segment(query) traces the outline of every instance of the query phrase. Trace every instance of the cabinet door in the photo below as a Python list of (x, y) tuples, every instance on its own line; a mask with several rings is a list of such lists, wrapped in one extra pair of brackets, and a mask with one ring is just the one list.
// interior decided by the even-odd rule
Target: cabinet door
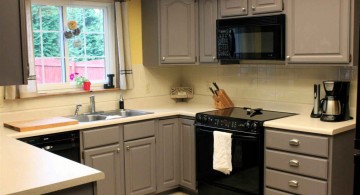
[(27, 78), (28, 74), (27, 67), (28, 63), (27, 56), (26, 26), (25, 5), (25, 0), (0, 0), (0, 25), (2, 28), (0, 31), (0, 60), (1, 58), (0, 67), (0, 86), (6, 85), (27, 84)]
[(350, 12), (350, 0), (288, 0), (286, 9), (287, 15), (287, 59), (288, 63), (349, 63), (349, 51)]
[(165, 191), (176, 187), (179, 185), (180, 175), (180, 158), (179, 141), (179, 137), (178, 118), (174, 119), (160, 120), (159, 125), (157, 136), (157, 141), (156, 145), (157, 149), (157, 157), (156, 161), (157, 167), (157, 185), (158, 187), (157, 192)]
[(195, 176), (196, 171), (195, 162), (196, 158), (195, 153), (195, 135), (194, 120), (184, 119), (180, 119), (180, 185), (188, 188), (194, 190), (196, 190), (196, 174)]
[(196, 18), (196, 11), (197, 7), (194, 0), (160, 0), (160, 56), (160, 60), (162, 64), (171, 63), (196, 63), (196, 29), (197, 25)]
[(221, 17), (236, 16), (247, 15), (248, 13), (248, 0), (221, 0), (219, 1), (220, 5), (220, 15)]
[(217, 8), (217, 0), (199, 0), (199, 21), (200, 31), (199, 35), (200, 43), (200, 62), (217, 62), (216, 57), (216, 30)]
[(257, 14), (274, 12), (278, 12), (282, 11), (283, 7), (283, 3), (282, 0), (252, 0), (251, 3), (252, 14)]
[(120, 167), (123, 167), (123, 152), (122, 147), (119, 143), (115, 145), (107, 146), (86, 150), (84, 152), (84, 164), (99, 170), (105, 173), (105, 179), (98, 181), (95, 190), (95, 195), (104, 195), (102, 194), (111, 195), (121, 195), (125, 193), (123, 192), (124, 186), (124, 182), (123, 169)]
[(126, 149), (125, 154), (125, 177), (126, 195), (140, 195), (152, 193), (156, 191), (155, 160), (155, 137), (143, 139), (138, 140), (130, 141), (124, 143)]

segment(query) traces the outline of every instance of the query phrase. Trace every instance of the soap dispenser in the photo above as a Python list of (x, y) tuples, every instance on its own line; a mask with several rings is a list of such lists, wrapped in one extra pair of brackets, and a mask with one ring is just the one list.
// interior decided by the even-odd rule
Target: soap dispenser
[(125, 110), (124, 104), (124, 100), (122, 95), (120, 96), (119, 105), (119, 109), (121, 110)]

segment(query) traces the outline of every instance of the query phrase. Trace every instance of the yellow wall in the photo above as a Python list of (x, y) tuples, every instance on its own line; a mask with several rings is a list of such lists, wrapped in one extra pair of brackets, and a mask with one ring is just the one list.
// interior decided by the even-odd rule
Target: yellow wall
[(137, 64), (142, 64), (142, 38), (141, 17), (141, 0), (132, 0), (130, 1), (129, 2), (129, 18), (130, 38), (131, 50), (132, 60), (132, 64), (136, 65)]

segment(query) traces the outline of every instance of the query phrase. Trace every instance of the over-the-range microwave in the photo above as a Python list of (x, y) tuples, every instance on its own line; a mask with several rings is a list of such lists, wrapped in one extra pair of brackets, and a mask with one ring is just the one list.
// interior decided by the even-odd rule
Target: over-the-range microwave
[(224, 19), (217, 20), (217, 58), (224, 61), (229, 60), (285, 60), (285, 14), (280, 14), (278, 15), (262, 16), (238, 18)]

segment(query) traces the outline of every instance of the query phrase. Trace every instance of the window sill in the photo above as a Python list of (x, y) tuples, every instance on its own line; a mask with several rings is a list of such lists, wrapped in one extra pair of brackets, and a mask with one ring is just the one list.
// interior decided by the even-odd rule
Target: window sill
[(63, 95), (72, 95), (81, 94), (92, 93), (105, 92), (120, 91), (120, 88), (113, 88), (109, 89), (96, 89), (89, 91), (77, 91), (67, 92), (49, 93), (40, 93), (36, 96), (32, 97), (23, 97), (19, 99), (30, 99), (44, 97), (60, 96)]

